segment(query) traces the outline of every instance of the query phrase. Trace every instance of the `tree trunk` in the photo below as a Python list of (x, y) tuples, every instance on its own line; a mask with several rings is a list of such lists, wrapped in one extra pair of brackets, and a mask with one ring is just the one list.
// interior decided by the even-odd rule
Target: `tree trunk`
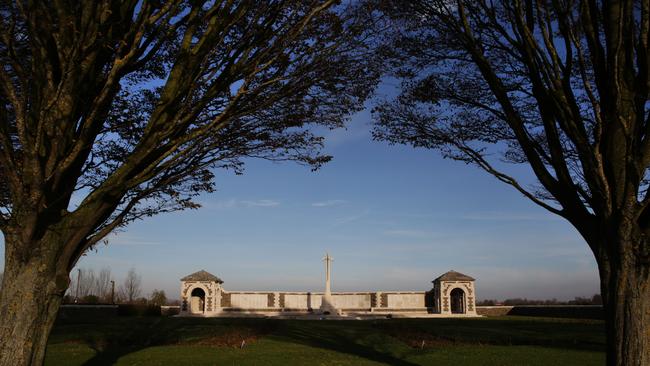
[(42, 365), (44, 358), (48, 337), (55, 320), (65, 291), (69, 283), (67, 270), (57, 271), (55, 264), (55, 256), (45, 259), (36, 255), (25, 262), (12, 258), (10, 244), (6, 242), (6, 257), (5, 270), (0, 300), (0, 354), (0, 366)]
[[(607, 336), (607, 364), (611, 366), (646, 366), (650, 364), (650, 267), (640, 258), (636, 258), (631, 250), (626, 252), (621, 260), (617, 261), (599, 260), (602, 296), (604, 304)], [(625, 245), (626, 249), (633, 247)]]

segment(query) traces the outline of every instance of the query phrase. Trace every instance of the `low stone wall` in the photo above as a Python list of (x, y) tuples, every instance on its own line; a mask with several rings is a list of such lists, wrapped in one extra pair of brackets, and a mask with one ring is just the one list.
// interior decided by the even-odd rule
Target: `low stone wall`
[(604, 314), (603, 307), (598, 305), (559, 305), (557, 306), (514, 306), (509, 315), (531, 316), (546, 317), (570, 318), (591, 319), (604, 319)]
[(396, 309), (405, 308), (420, 308), (425, 307), (425, 292), (419, 293), (387, 293), (387, 304), (385, 307)]
[(280, 303), (277, 308), (302, 309), (310, 309), (319, 308), (321, 304), (322, 294), (308, 293), (279, 293)]
[(161, 315), (166, 316), (171, 316), (176, 315), (180, 313), (180, 306), (161, 306), (160, 309)]
[(477, 306), (476, 311), (478, 315), (491, 317), (496, 316), (503, 316), (508, 315), (511, 310), (512, 310), (513, 306)]
[(517, 306), (477, 306), (477, 314), (485, 316), (495, 316), (512, 315), (538, 317), (576, 318), (585, 319), (604, 319), (603, 306), (595, 305), (519, 305)]
[(230, 297), (231, 307), (240, 308), (264, 308), (268, 307), (268, 302), (269, 294), (265, 293), (230, 293)]
[[(322, 292), (249, 292), (229, 291), (222, 294), (221, 306), (223, 310), (234, 311), (307, 311), (320, 308), (323, 294)], [(332, 294), (332, 301), (337, 308), (342, 310), (355, 311), (387, 310), (392, 309), (398, 310), (403, 309), (422, 309), (426, 311), (426, 292), (337, 292)]]
[(120, 316), (170, 316), (179, 314), (180, 310), (180, 306), (167, 306), (145, 305), (134, 304), (134, 305), (125, 304), (113, 305), (91, 305), (67, 304), (61, 306), (58, 315), (59, 319), (63, 320), (84, 319), (88, 318), (93, 319)]

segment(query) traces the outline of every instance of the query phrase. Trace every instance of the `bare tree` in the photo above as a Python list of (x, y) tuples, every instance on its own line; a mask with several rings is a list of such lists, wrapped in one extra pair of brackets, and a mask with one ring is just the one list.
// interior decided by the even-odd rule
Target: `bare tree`
[(0, 3), (0, 227), (5, 237), (5, 289), (0, 299), (0, 365), (42, 364), (47, 338), (69, 280), (69, 272), (81, 256), (112, 231), (132, 221), (164, 212), (200, 207), (191, 198), (203, 192), (212, 192), (215, 167), (243, 170), (243, 158), (252, 157), (274, 160), (292, 160), (316, 168), (330, 159), (319, 152), (323, 140), (308, 131), (309, 124), (340, 127), (350, 113), (359, 110), (377, 79), (366, 42), (367, 18), (342, 7), (334, 8), (335, 0), (221, 1), (195, 1), (105, 0), (62, 2), (13, 0)]
[(167, 298), (165, 293), (164, 290), (160, 290), (154, 289), (150, 297), (150, 302), (151, 304), (161, 306), (166, 305), (167, 301)]
[(118, 291), (120, 298), (123, 302), (132, 303), (139, 297), (142, 291), (141, 286), (141, 276), (137, 274), (134, 268), (131, 268), (127, 274), (123, 282), (120, 286)]
[(110, 302), (111, 298), (111, 270), (107, 267), (103, 267), (98, 273), (96, 277), (96, 296), (103, 302)]
[(109, 267), (102, 268), (96, 275), (94, 269), (78, 269), (76, 273), (72, 276), (68, 290), (66, 292), (67, 295), (72, 297), (78, 299), (91, 295), (95, 296), (102, 301), (110, 301), (111, 289), (111, 271)]
[[(617, 1), (579, 0), (555, 1), (525, 0), (501, 1), (473, 0), (428, 0), (403, 2), (385, 2), (395, 21), (394, 36), (386, 53), (392, 59), (395, 75), (404, 78), (402, 95), (377, 107), (375, 138), (440, 150), (444, 156), (478, 166), (543, 208), (568, 220), (584, 238), (595, 256), (600, 274), (602, 299), (605, 305), (609, 365), (650, 365), (650, 202), (648, 168), (650, 161), (649, 45), (650, 29), (650, 2), (634, 0)], [(511, 173), (506, 163), (528, 165), (538, 182), (531, 185)]]
[(96, 295), (96, 278), (95, 274), (94, 269), (78, 268), (76, 272), (72, 277), (68, 291), (68, 294), (78, 300), (86, 296), (91, 295)]
[(82, 298), (86, 297), (90, 295), (97, 295), (97, 282), (94, 270), (92, 269), (80, 269), (79, 286), (79, 297)]

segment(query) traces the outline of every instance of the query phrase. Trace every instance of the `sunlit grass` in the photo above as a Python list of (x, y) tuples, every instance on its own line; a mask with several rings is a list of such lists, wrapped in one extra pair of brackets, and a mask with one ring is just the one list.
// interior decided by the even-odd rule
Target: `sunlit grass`
[(78, 320), (57, 324), (51, 338), (45, 365), (308, 365), (560, 365), (604, 365), (604, 332), (602, 322), (534, 318), (504, 317), (477, 319), (398, 319), (374, 321), (315, 321), (247, 319), (121, 318), (113, 318), (100, 321)]

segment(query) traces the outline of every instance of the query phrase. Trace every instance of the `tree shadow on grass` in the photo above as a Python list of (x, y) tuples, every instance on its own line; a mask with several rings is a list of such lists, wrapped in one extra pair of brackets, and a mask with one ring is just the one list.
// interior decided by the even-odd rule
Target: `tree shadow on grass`
[(440, 345), (489, 345), (512, 346), (537, 346), (560, 349), (601, 352), (605, 351), (605, 337), (603, 324), (596, 322), (575, 322), (563, 320), (543, 319), (530, 320), (525, 318), (508, 320), (490, 319), (437, 319), (433, 321), (420, 321), (413, 319), (406, 319), (398, 321), (384, 321), (376, 322), (373, 326), (377, 331), (387, 334), (411, 346), (430, 343), (435, 346)]
[(155, 345), (175, 343), (176, 341), (175, 328), (167, 324), (163, 324), (162, 319), (159, 318), (149, 324), (134, 324), (127, 332), (116, 334), (106, 335), (103, 337), (85, 339), (85, 343), (95, 351), (95, 355), (84, 363), (83, 366), (97, 366), (114, 365), (121, 357)]
[(120, 358), (150, 347), (170, 345), (200, 345), (218, 347), (239, 347), (244, 339), (247, 344), (275, 330), (275, 323), (266, 321), (262, 319), (216, 319), (194, 318), (162, 318), (141, 319), (133, 322), (121, 321), (114, 325), (111, 332), (108, 328), (98, 336), (94, 335), (87, 337), (81, 341), (95, 351), (95, 355), (82, 365), (86, 366), (97, 365), (101, 366), (116, 364)]
[[(199, 330), (216, 329), (221, 333), (231, 330), (235, 334), (242, 334), (236, 330), (247, 329), (255, 329), (259, 336), (268, 336), (282, 341), (305, 345), (360, 357), (375, 362), (398, 366), (414, 366), (414, 364), (398, 358), (387, 350), (381, 350), (382, 345), (366, 341), (365, 345), (360, 339), (368, 329), (366, 326), (358, 327), (347, 321), (345, 327), (330, 321), (323, 322), (301, 321), (294, 322), (239, 319), (232, 319), (217, 321), (205, 319), (196, 319), (184, 320), (172, 319), (170, 320), (157, 320), (151, 323), (143, 323), (135, 324), (126, 331), (83, 340), (85, 343), (95, 350), (95, 355), (84, 363), (84, 366), (104, 365), (114, 365), (121, 358), (149, 347), (164, 345), (214, 345), (218, 346), (229, 345), (225, 343), (212, 343), (211, 334)], [(192, 337), (185, 339), (179, 338), (179, 334), (185, 334)]]
[(477, 320), (439, 319), (433, 320), (411, 319), (396, 319), (373, 321), (301, 320), (254, 319), (156, 318), (142, 319), (123, 319), (104, 324), (88, 324), (89, 335), (81, 341), (94, 349), (96, 354), (83, 365), (113, 365), (122, 357), (149, 347), (169, 345), (184, 345), (237, 346), (238, 337), (253, 335), (254, 339), (269, 337), (279, 341), (303, 345), (358, 357), (380, 363), (401, 366), (414, 366), (403, 358), (420, 351), (424, 346), (439, 347), (450, 347), (467, 344), (490, 345), (528, 345), (567, 349), (604, 351), (604, 329), (601, 323), (589, 324), (520, 319), (512, 320)]
[(388, 339), (363, 339), (364, 335), (368, 335), (368, 327), (362, 326), (357, 327), (351, 321), (345, 321), (346, 327), (341, 326), (339, 321), (324, 320), (326, 321), (297, 321), (300, 323), (288, 323), (273, 337), (280, 340), (355, 356), (376, 362), (398, 366), (415, 366), (416, 364), (407, 361), (393, 354), (383, 342)]

